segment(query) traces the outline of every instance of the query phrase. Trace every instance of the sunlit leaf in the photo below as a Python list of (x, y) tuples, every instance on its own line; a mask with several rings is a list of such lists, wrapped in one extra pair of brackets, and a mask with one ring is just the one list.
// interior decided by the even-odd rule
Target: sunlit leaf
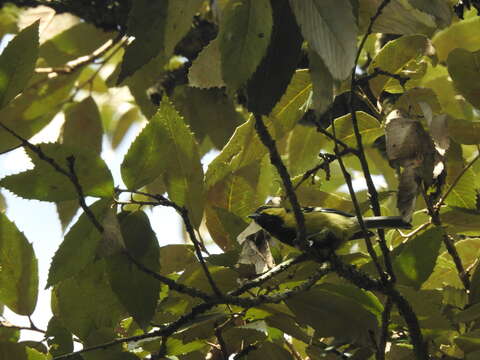
[(442, 237), (445, 236), (443, 229), (439, 227), (435, 227), (409, 240), (394, 259), (393, 264), (399, 283), (415, 287), (417, 290), (427, 280), (432, 273), (438, 257), (440, 246), (442, 242)]
[(446, 180), (447, 188), (451, 187), (450, 193), (444, 202), (448, 205), (467, 209), (476, 209), (476, 200), (477, 190), (475, 186), (475, 175), (472, 169), (464, 170), (466, 165), (463, 158), (461, 146), (453, 142), (452, 141), (450, 147), (446, 154), (447, 176)]
[(191, 132), (169, 100), (165, 99), (161, 104), (159, 110), (142, 131), (131, 146), (122, 164), (122, 176), (129, 189), (137, 189), (151, 182), (161, 175), (163, 176), (170, 198), (180, 206), (184, 206), (188, 209), (191, 220), (195, 227), (199, 227), (203, 212), (203, 203), (204, 199), (203, 188), (203, 172), (200, 161), (198, 147)]
[(445, 61), (452, 50), (459, 47), (459, 43), (461, 48), (470, 51), (477, 51), (480, 38), (480, 34), (477, 30), (480, 24), (480, 17), (473, 17), (467, 20), (460, 21), (437, 33), (432, 42), (435, 47), (437, 55), (440, 61)]
[[(101, 153), (102, 145), (102, 137), (103, 133), (101, 117), (95, 100), (91, 97), (87, 97), (79, 103), (74, 104), (67, 109), (65, 113), (65, 122), (62, 135), (62, 143), (67, 145), (79, 147), (85, 146), (92, 150), (98, 155)], [(82, 137), (78, 135), (82, 133)]]
[[(380, 50), (371, 63), (368, 68), (368, 73), (373, 73), (377, 68), (391, 74), (397, 74), (412, 60), (418, 59), (424, 55), (428, 46), (428, 40), (425, 36), (419, 35), (411, 35), (409, 36), (403, 36), (398, 39), (389, 42)], [(386, 75), (378, 75), (371, 80), (370, 81), (370, 88), (376, 96), (380, 94), (383, 89), (390, 83), (398, 83), (397, 81)]]
[(7, 46), (0, 56), (0, 108), (4, 107), (8, 103), (25, 88), (28, 82), (33, 74), (35, 65), (38, 55), (38, 33), (39, 21), (26, 28), (15, 37)]
[[(70, 178), (56, 170), (47, 161), (40, 159), (36, 153), (28, 150), (29, 155), (35, 165), (34, 169), (18, 174), (5, 177), (0, 181), (0, 185), (8, 189), (18, 195), (27, 199), (36, 199), (46, 201), (59, 201), (77, 199), (79, 195)], [(84, 195), (100, 197), (110, 197), (113, 192), (113, 181), (111, 173), (102, 159), (90, 149), (82, 147), (73, 147), (56, 143), (37, 144), (45, 155), (52, 159), (66, 172), (70, 173), (69, 166), (69, 158), (73, 156), (75, 173)]]
[(38, 269), (37, 260), (32, 246), (23, 234), (17, 228), (4, 214), (0, 213), (0, 301), (17, 314), (29, 316), (33, 313), (37, 302), (38, 288)]
[(480, 51), (472, 52), (461, 48), (457, 48), (450, 52), (447, 59), (448, 71), (453, 80), (455, 86), (462, 95), (472, 104), (476, 107), (480, 107), (480, 102), (479, 98), (480, 92), (480, 84), (479, 86), (480, 78)]
[[(29, 87), (23, 91), (23, 93), (10, 102), (7, 106), (0, 110), (0, 115), (3, 124), (21, 136), (28, 139), (42, 129), (45, 125), (49, 123), (57, 112), (60, 111), (62, 103), (66, 100), (79, 73), (78, 72), (65, 76), (59, 76), (47, 81), (47, 77), (43, 76), (34, 76)], [(0, 133), (0, 152), (19, 146), (21, 141), (6, 131), (2, 130)]]
[[(380, 126), (380, 122), (372, 116), (363, 112), (356, 112), (356, 116), (359, 130), (364, 144), (371, 144), (380, 136), (384, 134), (384, 130)], [(335, 133), (337, 138), (350, 146), (356, 147), (356, 137), (352, 125), (351, 114), (347, 114), (339, 118), (335, 119)], [(333, 129), (331, 125), (327, 130), (333, 135)]]
[(43, 58), (49, 66), (55, 67), (58, 66), (60, 67), (69, 61), (74, 59), (91, 53), (113, 36), (113, 33), (108, 33), (101, 30), (92, 25), (85, 22), (81, 22), (71, 27), (45, 42), (40, 46), (39, 53), (39, 57)]

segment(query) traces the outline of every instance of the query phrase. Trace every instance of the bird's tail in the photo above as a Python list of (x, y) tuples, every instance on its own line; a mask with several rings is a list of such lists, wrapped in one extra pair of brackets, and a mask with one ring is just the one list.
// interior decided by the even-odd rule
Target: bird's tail
[(409, 229), (413, 226), (411, 224), (403, 220), (402, 216), (377, 216), (375, 217), (368, 217), (363, 219), (365, 224), (366, 228), (392, 228)]

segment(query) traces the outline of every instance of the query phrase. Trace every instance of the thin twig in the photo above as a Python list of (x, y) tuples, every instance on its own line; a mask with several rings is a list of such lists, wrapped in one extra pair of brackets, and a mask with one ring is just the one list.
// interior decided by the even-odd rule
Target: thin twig
[(385, 360), (385, 354), (387, 342), (389, 338), (389, 333), (388, 329), (390, 322), (390, 317), (393, 303), (390, 297), (387, 297), (384, 309), (382, 313), (382, 324), (380, 334), (380, 338), (378, 343), (378, 347), (376, 356), (376, 360)]
[(271, 136), (267, 128), (264, 123), (261, 115), (254, 114), (256, 131), (260, 139), (269, 152), (271, 164), (277, 169), (277, 171), (282, 180), (287, 197), (289, 200), (294, 213), (297, 226), (297, 242), (301, 248), (307, 247), (306, 242), (306, 237), (305, 220), (291, 181), (290, 176), (280, 156), (276, 147), (275, 141)]
[[(338, 159), (338, 157), (344, 156), (351, 153), (353, 149), (349, 148), (347, 148), (335, 155), (332, 155), (328, 154), (328, 155), (323, 157), (323, 161), (319, 164), (313, 168), (306, 171), (302, 176), (302, 177), (295, 186), (294, 190), (296, 190), (311, 176), (315, 174), (320, 170), (322, 169), (326, 170), (330, 164), (334, 161)], [(327, 175), (328, 177), (328, 172)]]
[[(349, 100), (351, 119), (359, 153), (358, 155), (366, 183), (369, 194), (373, 212), (375, 216), (381, 216), (381, 211), (378, 199), (378, 194), (370, 172), (368, 162), (366, 158), (361, 134), (359, 128), (355, 110), (354, 107), (354, 98), (353, 94), (355, 89), (356, 79), (356, 68), (362, 50), (368, 37), (372, 32), (373, 26), (375, 22), (381, 14), (383, 10), (390, 2), (390, 0), (383, 0), (377, 9), (375, 14), (370, 20), (369, 26), (360, 43), (354, 62), (354, 66), (352, 70), (351, 77)], [(390, 256), (390, 252), (386, 243), (384, 231), (382, 228), (378, 230), (380, 248), (384, 258), (386, 269), (392, 281), (395, 281), (395, 276)], [(355, 208), (356, 214), (363, 231), (366, 233), (360, 211)], [(379, 275), (386, 280), (383, 270)]]
[[(337, 155), (338, 162), (345, 180), (355, 211), (360, 227), (363, 233), (368, 252), (375, 266), (377, 271), (385, 283), (388, 279), (385, 275), (377, 255), (375, 251), (368, 231), (364, 223), (360, 207), (353, 185), (350, 173), (348, 172), (344, 163), (342, 157)], [(338, 154), (340, 150), (337, 143), (335, 143), (334, 148), (335, 153)], [(334, 135), (336, 134), (334, 122), (332, 122), (332, 127)]]
[(398, 81), (402, 87), (402, 88), (405, 86), (406, 82), (410, 80), (410, 77), (399, 75), (401, 74), (394, 74), (379, 68), (375, 68), (372, 73), (364, 76), (357, 80), (356, 79), (356, 83), (363, 82), (361, 83), (366, 82), (380, 75), (386, 76), (394, 79)]
[(462, 261), (459, 255), (452, 238), (449, 234), (445, 233), (443, 237), (443, 241), (446, 247), (447, 251), (452, 258), (456, 267), (458, 275), (466, 291), (469, 291), (471, 287), (469, 273), (465, 269), (463, 265)]
[(227, 346), (223, 338), (222, 331), (222, 326), (216, 326), (214, 330), (215, 334), (215, 335), (217, 338), (221, 353), (224, 360), (228, 360), (229, 356), (229, 353), (227, 349)]
[(289, 350), (295, 360), (303, 360), (301, 356), (295, 348), (291, 342), (286, 339), (285, 338), (285, 343)]
[(44, 330), (40, 329), (31, 323), (31, 325), (29, 326), (22, 326), (14, 325), (7, 321), (0, 321), (0, 328), (8, 329), (23, 330), (34, 331), (44, 334), (47, 332)]
[(91, 63), (102, 56), (107, 52), (117, 43), (122, 39), (124, 35), (123, 33), (119, 33), (116, 37), (107, 41), (94, 51), (90, 54), (83, 56), (79, 57), (68, 62), (62, 67), (56, 67), (36, 68), (35, 71), (37, 73), (46, 73), (50, 74), (54, 73), (59, 74), (69, 74), (73, 72), (77, 69), (83, 66)]

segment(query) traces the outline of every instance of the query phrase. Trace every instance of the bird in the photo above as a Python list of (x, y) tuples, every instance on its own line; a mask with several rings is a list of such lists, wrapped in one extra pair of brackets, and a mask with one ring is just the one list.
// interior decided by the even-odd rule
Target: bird
[[(341, 210), (317, 207), (305, 207), (301, 209), (305, 218), (306, 239), (311, 246), (320, 249), (328, 249), (333, 251), (337, 249), (347, 241), (360, 238), (364, 236), (357, 217)], [(257, 209), (253, 214), (249, 215), (251, 219), (272, 236), (276, 238), (283, 243), (292, 246), (296, 245), (295, 241), (297, 236), (297, 224), (293, 210), (282, 207), (265, 205)], [(367, 229), (380, 228), (388, 228), (411, 229), (411, 224), (403, 220), (402, 216), (377, 216), (373, 217), (364, 217), (363, 221)]]

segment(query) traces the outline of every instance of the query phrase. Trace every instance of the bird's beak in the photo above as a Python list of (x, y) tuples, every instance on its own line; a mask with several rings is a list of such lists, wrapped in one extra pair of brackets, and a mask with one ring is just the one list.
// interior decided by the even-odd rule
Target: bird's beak
[(253, 214), (248, 215), (248, 217), (254, 220), (258, 219), (261, 215), (257, 213), (253, 213)]

